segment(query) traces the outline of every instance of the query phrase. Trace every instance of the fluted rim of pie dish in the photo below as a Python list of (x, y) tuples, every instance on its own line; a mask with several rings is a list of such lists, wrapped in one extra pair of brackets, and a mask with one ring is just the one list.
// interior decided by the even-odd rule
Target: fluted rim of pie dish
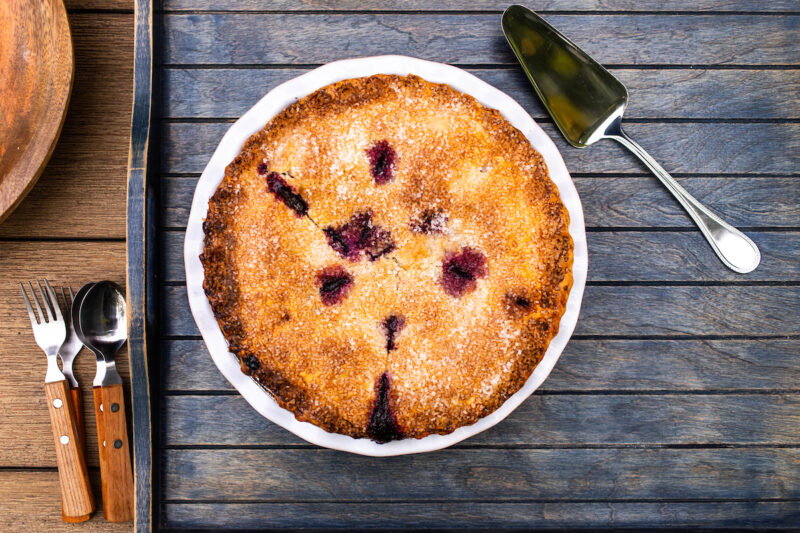
[[(582, 205), (562, 157), (551, 138), (514, 99), (473, 75), (457, 67), (404, 56), (387, 55), (342, 60), (329, 63), (281, 84), (270, 91), (228, 129), (204, 170), (196, 186), (186, 230), (184, 248), (187, 293), (191, 311), (210, 354), (218, 369), (251, 406), (264, 417), (310, 443), (332, 449), (370, 456), (391, 456), (434, 451), (448, 447), (488, 429), (509, 415), (543, 383), (550, 373), (572, 334), (578, 318), (588, 270), (588, 256)], [(203, 288), (204, 270), (199, 258), (203, 250), (204, 236), (202, 225), (208, 210), (209, 200), (223, 179), (226, 166), (239, 154), (248, 138), (262, 129), (272, 118), (289, 105), (323, 87), (335, 82), (375, 74), (416, 75), (430, 82), (446, 84), (477, 99), (482, 105), (495, 109), (527, 138), (544, 159), (551, 179), (558, 189), (562, 201), (570, 216), (569, 232), (573, 241), (572, 285), (556, 336), (552, 338), (545, 354), (522, 387), (493, 412), (469, 426), (463, 426), (446, 435), (434, 434), (418, 439), (404, 439), (381, 444), (366, 438), (357, 438), (328, 432), (311, 423), (298, 421), (292, 412), (279, 406), (267, 390), (241, 371), (239, 360), (230, 352)]]

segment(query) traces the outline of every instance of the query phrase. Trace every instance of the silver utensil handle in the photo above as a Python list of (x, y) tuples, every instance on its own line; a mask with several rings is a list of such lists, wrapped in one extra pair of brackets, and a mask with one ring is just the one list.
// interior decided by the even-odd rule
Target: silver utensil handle
[(606, 131), (606, 137), (616, 140), (636, 155), (654, 173), (685, 209), (697, 225), (720, 259), (727, 267), (736, 272), (744, 274), (753, 271), (758, 265), (761, 258), (759, 250), (755, 243), (743, 233), (721, 219), (692, 196), (662, 167), (637, 143), (622, 130), (621, 125)]

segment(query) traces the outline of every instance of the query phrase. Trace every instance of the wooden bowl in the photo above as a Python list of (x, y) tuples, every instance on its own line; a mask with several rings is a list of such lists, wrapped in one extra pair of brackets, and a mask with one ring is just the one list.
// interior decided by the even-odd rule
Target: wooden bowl
[(45, 166), (56, 144), (67, 110), (74, 74), (74, 62), (71, 34), (63, 0), (1, 0), (0, 5), (0, 101), (0, 223), (4, 220), (32, 188)]

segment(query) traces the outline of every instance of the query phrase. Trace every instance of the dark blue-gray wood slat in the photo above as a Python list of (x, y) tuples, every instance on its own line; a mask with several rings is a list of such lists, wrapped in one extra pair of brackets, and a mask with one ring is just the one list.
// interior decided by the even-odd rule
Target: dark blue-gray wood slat
[(152, 156), (149, 149), (151, 136), (153, 79), (153, 25), (151, 0), (136, 0), (134, 63), (134, 104), (131, 122), (131, 133), (128, 164), (126, 214), (127, 218), (126, 241), (126, 284), (129, 356), (131, 375), (131, 398), (133, 438), (132, 445), (135, 492), (134, 526), (137, 533), (151, 532), (153, 514), (153, 454), (150, 363), (156, 338), (152, 330), (156, 306), (154, 295), (157, 291), (155, 280), (157, 233), (158, 229), (154, 187), (157, 178), (153, 166), (148, 164)]
[[(464, 64), (517, 64), (499, 29), (500, 15), (429, 14), (268, 14), (164, 14), (164, 64), (316, 64), (356, 56), (379, 55), (389, 53), (408, 55), (442, 62)], [(791, 16), (749, 15), (546, 15), (547, 20), (601, 63), (624, 65), (693, 65), (712, 64), (731, 65), (800, 64), (800, 42), (789, 37), (800, 29), (800, 16)]]
[(434, 453), (385, 458), (372, 458), (323, 449), (168, 449), (163, 452), (163, 472), (166, 488), (164, 500), (227, 501), (265, 500), (270, 502), (380, 500), (392, 501), (461, 500), (675, 500), (800, 499), (800, 485), (796, 482), (800, 463), (800, 448), (647, 449), (627, 448), (595, 449), (447, 449)]
[[(800, 383), (800, 339), (696, 340), (650, 339), (573, 339), (566, 347), (552, 373), (540, 388), (541, 393), (596, 392), (650, 392), (673, 391), (684, 392), (797, 390)], [(202, 339), (181, 340), (163, 339), (161, 346), (162, 393), (203, 391), (216, 392), (235, 391), (216, 368)], [(245, 411), (241, 416), (256, 417), (255, 412)]]
[[(677, 202), (652, 175), (638, 177), (577, 177), (573, 180), (582, 201), (586, 226), (590, 228), (616, 228), (635, 229), (658, 228), (695, 228), (694, 224)], [(756, 228), (763, 227), (797, 228), (800, 224), (800, 181), (796, 178), (766, 177), (733, 177), (729, 178), (677, 178), (679, 182), (697, 198), (724, 216), (730, 223), (740, 227)], [(185, 229), (197, 179), (193, 177), (164, 177), (162, 181), (162, 228)], [(716, 275), (715, 271), (706, 275)]]
[[(564, 446), (574, 447), (612, 445), (662, 446), (667, 445), (786, 445), (800, 447), (800, 392), (779, 394), (721, 394), (717, 395), (607, 394), (588, 397), (584, 395), (533, 395), (492, 431), (486, 431), (464, 442), (463, 447), (486, 446), (501, 447), (511, 445), (533, 447)], [(251, 406), (240, 396), (182, 396), (163, 397), (161, 417), (165, 446), (182, 446), (301, 445), (308, 444), (260, 416), (254, 416)], [(195, 413), (205, 413), (203, 424), (197, 425)]]
[[(669, 171), (677, 173), (777, 175), (796, 174), (800, 166), (800, 123), (638, 123), (628, 122), (624, 129)], [(200, 173), (231, 123), (162, 123), (162, 171), (169, 173)], [(543, 123), (542, 127), (551, 137), (560, 151), (570, 172), (600, 174), (644, 173), (645, 168), (638, 159), (616, 143), (607, 139), (585, 149), (575, 149), (568, 145), (553, 124)]]
[[(762, 261), (757, 270), (745, 276), (730, 271), (723, 266), (699, 232), (613, 232), (591, 232), (587, 234), (589, 255), (591, 266), (588, 277), (590, 282), (654, 282), (671, 281), (678, 282), (723, 281), (733, 282), (746, 281), (785, 281), (800, 282), (800, 232), (749, 232), (749, 236), (759, 245), (762, 253)], [(162, 279), (167, 282), (185, 282), (185, 275), (183, 253), (184, 232), (180, 231), (166, 231), (161, 234), (162, 249), (161, 264)]]
[[(796, 70), (747, 70), (671, 69), (665, 70), (611, 69), (612, 73), (626, 85), (631, 96), (625, 114), (626, 119), (761, 119), (800, 119), (800, 99), (789, 96), (800, 94), (800, 77)], [(233, 69), (229, 68), (199, 69), (168, 68), (163, 71), (164, 94), (162, 118), (206, 118), (239, 117), (271, 89), (281, 83), (309, 71), (297, 68)], [(549, 117), (521, 69), (511, 67), (502, 69), (466, 69), (471, 73), (513, 97), (537, 120)]]
[[(508, 504), (478, 503), (485, 506), (506, 505), (502, 512), (498, 510), (481, 512), (473, 502), (459, 509), (458, 503), (435, 504), (433, 505), (420, 502), (383, 505), (378, 506), (383, 509), (382, 518), (378, 518), (378, 509), (374, 507), (362, 514), (357, 509), (367, 509), (374, 494), (358, 496), (361, 501), (349, 515), (350, 509), (343, 509), (341, 504), (311, 503), (295, 503), (290, 505), (269, 503), (261, 504), (255, 503), (241, 507), (237, 506), (229, 507), (223, 504), (213, 509), (203, 504), (195, 505), (181, 505), (167, 504), (165, 519), (169, 525), (188, 526), (205, 524), (246, 527), (248, 524), (253, 527), (260, 527), (266, 525), (288, 526), (309, 525), (329, 526), (337, 523), (344, 526), (358, 524), (385, 526), (396, 525), (405, 526), (416, 525), (420, 526), (427, 525), (451, 526), (455, 524), (468, 525), (478, 525), (482, 519), (484, 525), (493, 526), (504, 525), (528, 526), (536, 524), (537, 520), (546, 525), (580, 523), (574, 510), (578, 507), (553, 507), (545, 509), (539, 504), (530, 504), (526, 503)], [(793, 501), (784, 507), (772, 508), (783, 503), (754, 504), (738, 502), (734, 504), (703, 504), (694, 503), (690, 504), (629, 504), (603, 503), (598, 506), (602, 511), (597, 510), (582, 523), (586, 525), (614, 524), (613, 520), (619, 520), (618, 524), (651, 524), (662, 523), (673, 526), (680, 523), (676, 520), (683, 520), (690, 524), (692, 519), (700, 523), (714, 525), (725, 525), (721, 520), (727, 520), (729, 524), (742, 526), (742, 522), (734, 521), (744, 515), (744, 506), (749, 506), (747, 516), (756, 524), (765, 524), (759, 517), (764, 517), (764, 510), (768, 507), (778, 518), (772, 517), (772, 523), (779, 525), (791, 524), (792, 517), (796, 513)], [(233, 453), (240, 453), (242, 460), (233, 464), (233, 470), (229, 469), (230, 463), (221, 470), (212, 465), (229, 463), (225, 459), (218, 456), (199, 457), (193, 456), (186, 464), (195, 465), (195, 460), (199, 461), (200, 470), (190, 467), (182, 470), (192, 472), (189, 477), (197, 483), (212, 483), (223, 480), (214, 478), (224, 472), (223, 477), (240, 475), (240, 467), (254, 461), (263, 466), (263, 471), (256, 472), (260, 480), (250, 479), (249, 483), (263, 483), (296, 482), (298, 478), (316, 470), (317, 463), (314, 459), (318, 453), (314, 450), (297, 450), (298, 454), (289, 457), (291, 463), (287, 468), (274, 472), (269, 469), (269, 465), (281, 461), (281, 457), (272, 454), (292, 451), (288, 450), (273, 451), (269, 450), (241, 450)], [(727, 471), (714, 472), (715, 468), (720, 469), (733, 465), (747, 472), (750, 465), (758, 462), (769, 463), (773, 454), (778, 452), (768, 448), (766, 453), (759, 453), (760, 449), (753, 452), (759, 457), (740, 457), (737, 450), (715, 450), (709, 452), (720, 456), (713, 458), (693, 456), (696, 450), (679, 450), (658, 451), (646, 450), (655, 453), (644, 460), (643, 464), (652, 484), (654, 475), (668, 478), (676, 475), (681, 479), (677, 484), (678, 488), (692, 481), (675, 466), (679, 461), (664, 461), (665, 456), (674, 451), (682, 454), (681, 463), (685, 462), (695, 470), (705, 468), (706, 475), (717, 476), (721, 485), (727, 482)], [(521, 474), (514, 471), (515, 462), (523, 471), (523, 475), (531, 472), (530, 463), (519, 463), (513, 455), (517, 451), (497, 450), (481, 450), (480, 453), (492, 453), (496, 460), (495, 464), (502, 463), (501, 468), (486, 467), (485, 462), (480, 460), (484, 469), (474, 476), (480, 478), (472, 481), (479, 486), (492, 485), (493, 481), (513, 482), (513, 476)], [(573, 460), (578, 456), (574, 454), (568, 461), (584, 467), (580, 470), (576, 468), (571, 470), (562, 478), (550, 481), (560, 486), (572, 486), (586, 481), (586, 473), (595, 468), (597, 460)], [(631, 478), (641, 473), (643, 468), (636, 468), (639, 463), (611, 458), (605, 461), (616, 466), (621, 476)], [(469, 452), (469, 450), (452, 450), (443, 454), (452, 454), (453, 461), (449, 464), (454, 470), (465, 471), (474, 466), (472, 457), (463, 457), (456, 455), (460, 452)], [(352, 468), (339, 477), (342, 483), (351, 483), (361, 475), (362, 468)], [(446, 479), (437, 486), (439, 479), (429, 486), (430, 493), (445, 494), (451, 484)], [(674, 343), (677, 351), (682, 351), (680, 347), (686, 347), (687, 343), (679, 341), (621, 341), (605, 340), (601, 343), (645, 342)], [(226, 453), (228, 451), (180, 450), (172, 450), (167, 453), (182, 454)], [(487, 498), (496, 498), (498, 494), (508, 495), (504, 485), (496, 485), (494, 489), (486, 492)], [(425, 466), (405, 469), (405, 486), (415, 486), (417, 480), (408, 474)], [(180, 494), (172, 489), (180, 488), (171, 478), (166, 484), (167, 492), (164, 496), (169, 498)], [(702, 172), (709, 173), (718, 171), (740, 173), (750, 172), (752, 169), (742, 170), (733, 170), (721, 166), (714, 170), (691, 170), (691, 172)], [(762, 340), (758, 342), (769, 343), (766, 352), (772, 357), (777, 351), (770, 343), (792, 343), (797, 341)], [(213, 491), (212, 499), (230, 499), (240, 496), (241, 492), (235, 494)], [(682, 498), (689, 497), (706, 498), (708, 490), (703, 493), (677, 490)], [(342, 454), (332, 454), (326, 459), (319, 460), (329, 467), (337, 462)], [(646, 349), (640, 345), (630, 352), (630, 357), (641, 357)], [(759, 498), (770, 497), (769, 491), (756, 489), (750, 493)], [(663, 490), (655, 489), (653, 499), (659, 499), (670, 495)], [(649, 508), (639, 507), (625, 515), (624, 505), (652, 506)], [(729, 495), (737, 492), (740, 483), (733, 482), (732, 489), (724, 488)], [(170, 346), (176, 346), (180, 343), (190, 344), (197, 341), (165, 341)], [(320, 478), (315, 477), (313, 481), (319, 484), (320, 480), (327, 481), (330, 475), (320, 474)], [(550, 460), (545, 462), (549, 468), (554, 466), (558, 470), (558, 460)], [(783, 464), (773, 469), (777, 471), (784, 471), (792, 466), (787, 464)], [(756, 473), (754, 479), (758, 481), (771, 478), (769, 474), (760, 476)], [(607, 493), (603, 498), (613, 499), (619, 496), (618, 492)], [(386, 475), (403, 474), (404, 470), (400, 468), (387, 473)], [(725, 354), (737, 353), (731, 347), (721, 348)], [(587, 452), (603, 452), (616, 453), (618, 450), (588, 450)], [(742, 342), (740, 341), (707, 341), (699, 344), (707, 348), (707, 342)], [(547, 450), (546, 452), (563, 452), (568, 456), (571, 450)], [(535, 518), (537, 513), (546, 513), (548, 520), (544, 521), (544, 514), (539, 518)], [(706, 9), (709, 4), (699, 4), (695, 9)], [(779, 174), (782, 171), (764, 170), (760, 172)], [(315, 524), (308, 523), (308, 515), (314, 516)], [(793, 368), (791, 358), (787, 355), (786, 364)], [(784, 171), (784, 173), (797, 173), (796, 168)], [(368, 489), (372, 484), (368, 478), (364, 489)], [(683, 505), (684, 507), (669, 509), (669, 505)], [(442, 454), (434, 454), (425, 458), (426, 461)], [(738, 118), (730, 115), (726, 116), (720, 111), (722, 118)], [(525, 499), (533, 493), (529, 490), (525, 490)], [(387, 461), (376, 461), (376, 465), (385, 465)], [(635, 167), (634, 172), (641, 173), (641, 167)], [(792, 465), (797, 465), (796, 457), (792, 457)], [(245, 415), (258, 420), (256, 416), (250, 413)], [(720, 514), (722, 507), (728, 512), (724, 515)], [(677, 516), (671, 513), (688, 513), (690, 517), (685, 514)], [(213, 516), (209, 513), (219, 512), (224, 514)], [(549, 496), (558, 491), (547, 490)], [(304, 492), (300, 497), (305, 498), (310, 493)], [(589, 475), (590, 482), (595, 479), (595, 475)], [(567, 496), (571, 498), (574, 491), (570, 490)], [(389, 460), (390, 464), (398, 464), (396, 460)], [(606, 477), (600, 473), (600, 483)], [(730, 505), (740, 506), (731, 511)], [(364, 458), (345, 458), (358, 461)], [(591, 350), (591, 343), (587, 342), (587, 349)], [(239, 3), (238, 8), (243, 9), (247, 8)], [(273, 500), (271, 495), (263, 498)], [(569, 346), (572, 346), (581, 341), (575, 341)], [(170, 353), (169, 348), (165, 348), (165, 353)], [(607, 362), (608, 358), (603, 358), (603, 364)], [(338, 490), (336, 494), (347, 494)], [(666, 469), (667, 476), (661, 476)], [(330, 496), (316, 496), (322, 499)], [(651, 118), (661, 118), (660, 114)], [(551, 506), (566, 504), (546, 504)], [(367, 6), (353, 9), (366, 9)], [(700, 341), (687, 341), (696, 344)], [(429, 467), (436, 471), (437, 466)], [(560, 508), (562, 514), (556, 515)], [(763, 130), (756, 133), (761, 136)], [(459, 486), (456, 491), (465, 488)], [(231, 516), (236, 517), (231, 523)], [(403, 458), (398, 462), (405, 463)], [(619, 485), (624, 489), (626, 484)], [(770, 375), (763, 378), (769, 380)], [(579, 454), (580, 450), (572, 450)], [(695, 141), (703, 138), (698, 136)], [(758, 163), (751, 168), (757, 168)], [(792, 165), (786, 165), (787, 170)], [(196, 354), (206, 357), (206, 354)], [(621, 450), (623, 454), (629, 451)], [(306, 461), (310, 456), (312, 461)], [(594, 505), (592, 504), (576, 504), (580, 505)], [(341, 519), (346, 515), (346, 521)], [(679, 134), (674, 137), (680, 139)], [(216, 138), (212, 145), (216, 145)], [(614, 382), (607, 382), (608, 386)], [(744, 490), (751, 490), (751, 486)], [(776, 4), (776, 9), (781, 7)], [(597, 156), (602, 158), (602, 153)], [(272, 5), (274, 9), (278, 5)], [(746, 350), (749, 356), (750, 350)], [(205, 359), (207, 365), (209, 359)], [(557, 379), (557, 373), (553, 377)], [(701, 450), (701, 454), (707, 450)], [(671, 486), (677, 486), (673, 482)], [(516, 520), (513, 524), (510, 520)], [(711, 151), (704, 155), (708, 156)], [(708, 507), (700, 508), (704, 505)]]
[[(574, 335), (619, 336), (636, 336), (711, 335), (778, 336), (796, 335), (798, 331), (797, 303), (800, 299), (800, 286), (593, 286), (586, 286), (580, 317)], [(200, 334), (188, 308), (185, 286), (166, 286), (162, 292), (162, 333), (167, 336), (190, 336)]]
[[(163, 0), (164, 10), (188, 10), (192, 11), (207, 10), (245, 10), (262, 11), (266, 9), (294, 11), (321, 10), (329, 11), (346, 10), (412, 10), (447, 11), (504, 10), (510, 3), (506, 0), (338, 0), (333, 1), (317, 0), (271, 0), (268, 4), (262, 0)], [(792, 0), (775, 0), (768, 2), (761, 0), (675, 0), (668, 2), (661, 0), (541, 0), (530, 6), (540, 12), (553, 11), (687, 11), (693, 12), (702, 11), (724, 12), (731, 11), (778, 12), (783, 11), (797, 11), (797, 4)]]
[(797, 502), (669, 502), (647, 503), (613, 502), (541, 503), (475, 502), (425, 502), (393, 503), (364, 501), (355, 503), (231, 503), (192, 504), (170, 503), (164, 505), (165, 519), (170, 526), (182, 528), (215, 527), (228, 529), (241, 528), (259, 529), (264, 527), (289, 528), (298, 526), (298, 517), (303, 517), (303, 526), (310, 528), (385, 528), (389, 529), (430, 528), (450, 529), (457, 525), (494, 531), (506, 528), (551, 528), (557, 525), (566, 529), (634, 527), (701, 528), (795, 527), (800, 521)]

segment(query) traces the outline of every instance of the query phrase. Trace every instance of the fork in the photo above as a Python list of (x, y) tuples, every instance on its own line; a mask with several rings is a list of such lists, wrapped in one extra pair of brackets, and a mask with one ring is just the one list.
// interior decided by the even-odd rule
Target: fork
[(45, 389), (54, 440), (62, 498), (62, 519), (67, 522), (82, 522), (88, 520), (95, 510), (95, 505), (82, 446), (76, 423), (76, 417), (68, 381), (58, 367), (57, 354), (66, 337), (66, 324), (59, 306), (56, 294), (49, 282), (45, 280), (46, 291), (42, 289), (41, 283), (36, 280), (45, 313), (42, 309), (31, 282), (28, 284), (38, 316), (34, 311), (24, 286), (20, 283), (24, 301), (30, 318), (36, 342), (47, 356), (47, 369), (45, 379)]
[(85, 443), (84, 423), (83, 419), (81, 403), (81, 394), (79, 384), (76, 379), (73, 372), (73, 363), (75, 358), (83, 347), (83, 345), (76, 333), (70, 312), (75, 296), (70, 286), (67, 287), (69, 296), (68, 300), (65, 287), (61, 286), (60, 291), (67, 311), (64, 315), (66, 326), (66, 338), (59, 349), (58, 354), (62, 364), (62, 371), (70, 385), (71, 391), (76, 418), (76, 422), (81, 443)]

